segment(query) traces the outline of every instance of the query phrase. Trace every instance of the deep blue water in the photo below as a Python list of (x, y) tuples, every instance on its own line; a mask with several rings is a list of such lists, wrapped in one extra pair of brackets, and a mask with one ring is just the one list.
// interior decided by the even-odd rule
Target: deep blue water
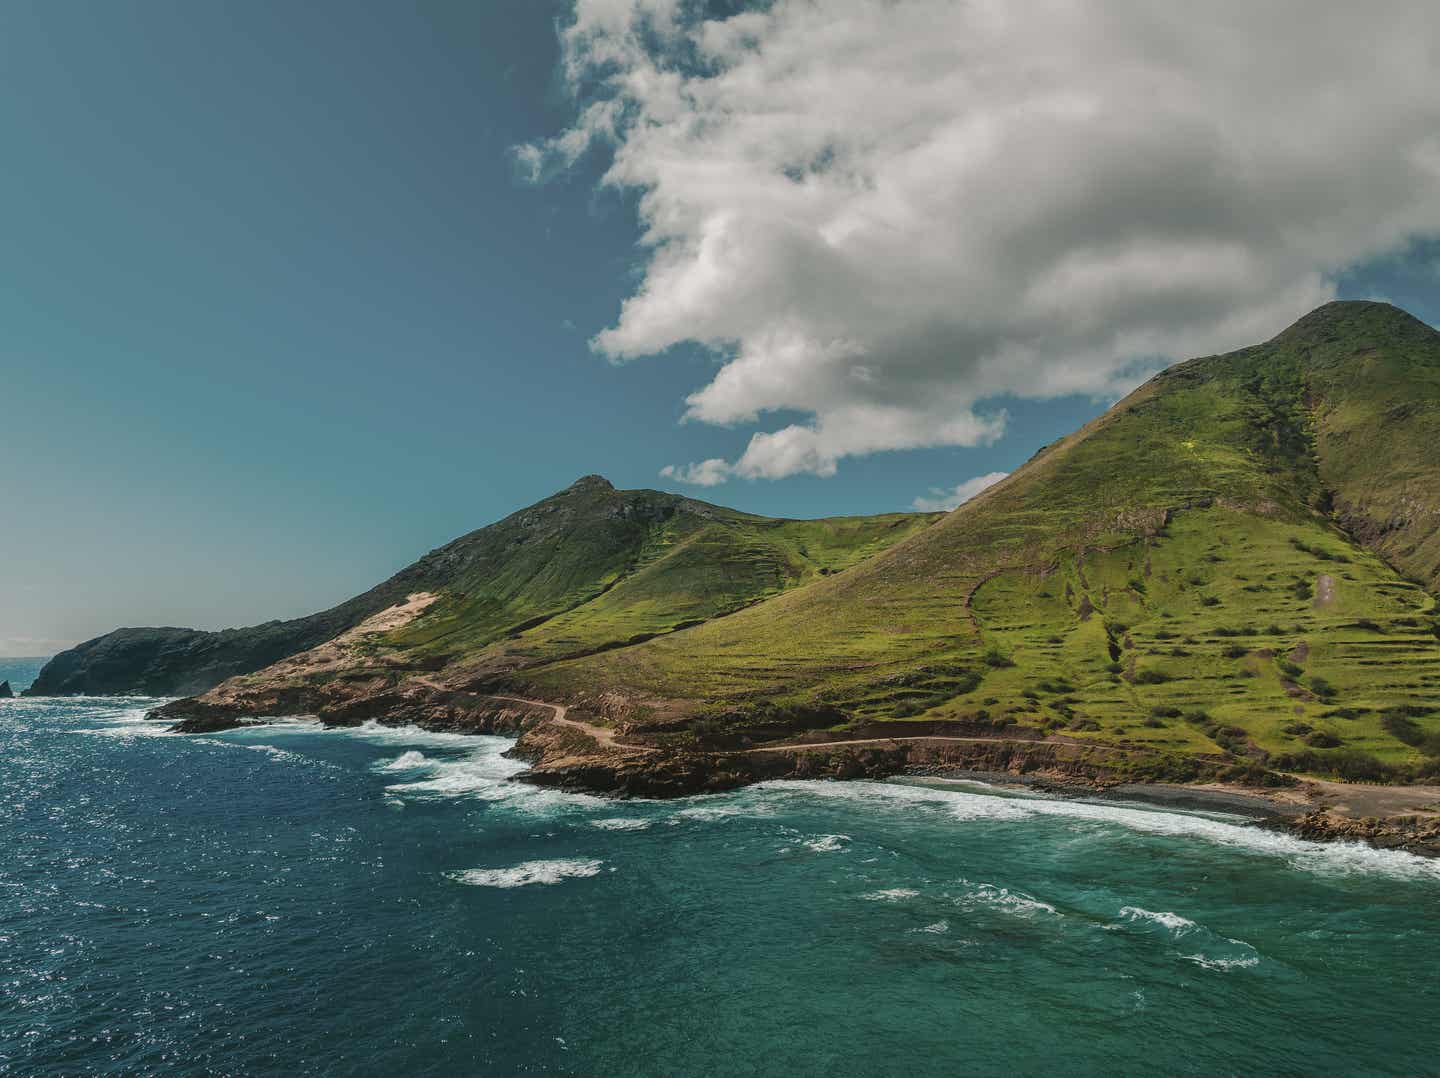
[[(0, 1074), (572, 1074), (577, 1075), (1422, 1074), (1440, 1069), (1440, 864), (1362, 848), (1309, 844), (1211, 816), (1008, 795), (980, 787), (861, 783), (775, 784), (673, 803), (617, 802), (538, 791), (510, 781), (505, 741), (380, 728), (330, 733), (301, 722), (210, 737), (164, 736), (141, 721), (145, 699), (24, 699), (0, 704)], [(36, 665), (0, 661), (0, 677), (25, 685)]]

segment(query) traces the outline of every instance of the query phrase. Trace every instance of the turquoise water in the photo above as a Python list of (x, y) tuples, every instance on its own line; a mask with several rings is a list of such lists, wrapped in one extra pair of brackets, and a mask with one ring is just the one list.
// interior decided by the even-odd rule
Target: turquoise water
[[(163, 736), (140, 720), (148, 700), (21, 699), (0, 707), (0, 1074), (353, 1074), (794, 1075), (1435, 1073), (1440, 1055), (1440, 864), (1362, 848), (1311, 844), (1242, 826), (1230, 818), (1002, 795), (982, 787), (859, 783), (770, 784), (725, 795), (662, 803), (619, 802), (540, 791), (507, 781), (506, 741), (375, 727), (332, 733), (301, 722), (210, 737)], [(26, 684), (35, 666), (0, 661), (0, 677)]]

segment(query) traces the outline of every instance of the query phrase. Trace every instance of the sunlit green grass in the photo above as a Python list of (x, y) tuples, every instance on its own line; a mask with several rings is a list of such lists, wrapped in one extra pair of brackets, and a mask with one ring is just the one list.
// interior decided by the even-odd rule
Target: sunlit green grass
[[(1435, 636), (1433, 599), (1402, 572), (1433, 587), (1440, 571), (1440, 336), (1401, 313), (1377, 303), (1328, 306), (1267, 345), (1174, 367), (949, 517), (851, 569), (810, 582), (732, 615), (636, 646), (528, 670), (529, 683), (544, 691), (581, 697), (598, 685), (737, 722), (767, 706), (839, 710), (857, 720), (925, 717), (1014, 722), (1081, 739), (1255, 759), (1302, 751), (1361, 750), (1389, 763), (1415, 762), (1418, 750), (1387, 732), (1380, 720), (1387, 709), (1406, 708), (1425, 732), (1440, 731), (1440, 641)], [(1316, 604), (1320, 577), (1333, 581), (1334, 601)]]

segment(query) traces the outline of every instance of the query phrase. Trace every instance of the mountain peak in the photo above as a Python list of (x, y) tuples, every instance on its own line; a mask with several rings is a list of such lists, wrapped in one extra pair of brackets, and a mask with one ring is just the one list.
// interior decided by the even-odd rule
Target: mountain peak
[(1428, 331), (1428, 327), (1406, 311), (1387, 302), (1366, 300), (1337, 300), (1323, 304), (1302, 317), (1279, 334), (1274, 341), (1284, 343), (1322, 343), (1342, 335), (1383, 336), (1412, 334), (1417, 330)]
[(615, 490), (613, 484), (603, 477), (597, 474), (591, 474), (579, 478), (567, 488), (567, 492), (601, 491), (606, 492)]

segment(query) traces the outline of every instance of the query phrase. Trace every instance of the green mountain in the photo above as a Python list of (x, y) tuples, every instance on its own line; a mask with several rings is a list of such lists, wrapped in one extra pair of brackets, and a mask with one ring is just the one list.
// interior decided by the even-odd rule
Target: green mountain
[(532, 780), (653, 794), (715, 788), (777, 774), (862, 774), (958, 763), (1113, 778), (1239, 778), (1283, 783), (1287, 772), (1392, 780), (1440, 776), (1440, 424), (1440, 334), (1385, 303), (1329, 303), (1263, 345), (1175, 365), (954, 513), (815, 521), (770, 520), (652, 491), (618, 492), (596, 477), (433, 553), (384, 586), (391, 601), (328, 642), (161, 710), (185, 729), (216, 728), (254, 716), (307, 712), (341, 723), (369, 718), (465, 729), (525, 729), (518, 750), (536, 761)]
[(1434, 596), (1440, 584), (1440, 334), (1390, 305), (1332, 302), (1266, 344), (1171, 367), (1075, 434), (1043, 449), (1023, 467), (940, 522), (847, 573), (800, 588), (726, 620), (633, 648), (554, 664), (529, 673), (529, 692), (593, 706), (594, 686), (604, 686), (611, 716), (637, 722), (613, 702), (628, 697), (639, 715), (693, 715), (738, 730), (782, 710), (860, 720), (915, 718), (978, 721), (1130, 746), (1257, 759), (1288, 752), (1312, 769), (1355, 763), (1354, 749), (1391, 764), (1423, 765), (1440, 729), (1440, 653)]
[[(934, 513), (811, 521), (774, 520), (655, 491), (616, 491), (605, 479), (590, 475), (554, 496), (441, 547), (370, 591), (333, 609), (297, 620), (213, 633), (174, 628), (120, 629), (58, 655), (47, 664), (29, 691), (36, 695), (130, 692), (163, 695), (202, 692), (231, 677), (252, 673), (347, 634), (345, 671), (352, 680), (357, 666), (383, 668), (391, 678), (470, 660), (497, 672), (620, 646), (719, 617), (820, 576), (839, 571), (932, 523)], [(301, 680), (326, 680), (335, 671), (330, 663), (325, 678), (311, 665)], [(407, 607), (410, 595), (427, 597)]]

